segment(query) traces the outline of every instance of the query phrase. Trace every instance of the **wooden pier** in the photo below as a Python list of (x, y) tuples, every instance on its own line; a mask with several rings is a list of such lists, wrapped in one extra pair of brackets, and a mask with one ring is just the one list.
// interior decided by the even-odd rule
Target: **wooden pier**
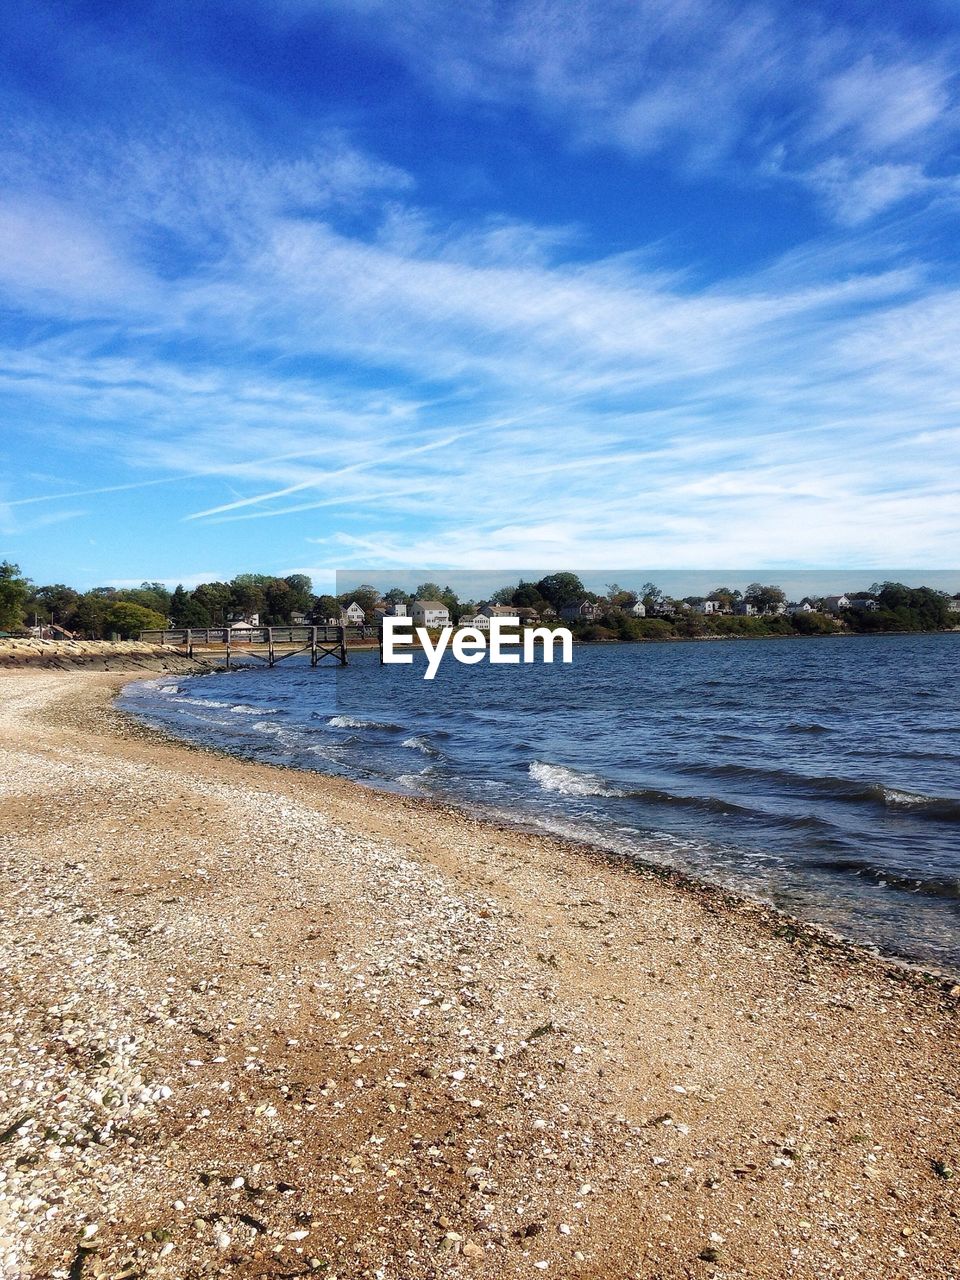
[(227, 670), (235, 659), (256, 659), (271, 668), (287, 658), (309, 652), (312, 666), (317, 667), (325, 657), (332, 657), (340, 667), (348, 664), (347, 645), (348, 632), (358, 629), (333, 624), (320, 626), (290, 626), (239, 628), (189, 628), (143, 631), (138, 638), (145, 643), (167, 646), (189, 657), (213, 658), (223, 656)]

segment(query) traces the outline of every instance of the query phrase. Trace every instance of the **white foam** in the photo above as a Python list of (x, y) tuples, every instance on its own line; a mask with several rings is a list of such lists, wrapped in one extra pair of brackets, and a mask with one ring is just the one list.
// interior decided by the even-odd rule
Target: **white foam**
[(594, 775), (578, 772), (567, 767), (534, 760), (529, 767), (529, 774), (543, 790), (563, 795), (578, 796), (618, 796), (623, 794), (620, 790)]

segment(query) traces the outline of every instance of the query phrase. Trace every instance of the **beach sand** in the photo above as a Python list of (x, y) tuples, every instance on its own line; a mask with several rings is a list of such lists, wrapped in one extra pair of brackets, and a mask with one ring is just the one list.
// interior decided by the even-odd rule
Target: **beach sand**
[(947, 1278), (960, 1268), (960, 1068), (957, 987), (825, 940), (760, 907), (552, 840), (486, 824), (446, 808), (172, 744), (118, 716), (109, 706), (124, 674), (0, 670), (0, 858), (4, 984), (0, 1016), (0, 1263), (5, 1277), (290, 1276), (412, 1278), (440, 1276), (727, 1277)]

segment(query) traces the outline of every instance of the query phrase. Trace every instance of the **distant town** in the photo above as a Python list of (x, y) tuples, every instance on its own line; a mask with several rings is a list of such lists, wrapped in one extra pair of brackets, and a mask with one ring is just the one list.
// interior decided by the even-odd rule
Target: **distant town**
[(461, 600), (451, 587), (427, 581), (411, 592), (396, 587), (384, 592), (366, 583), (340, 595), (314, 594), (309, 576), (240, 574), (228, 582), (203, 583), (190, 590), (150, 581), (129, 589), (100, 587), (81, 593), (63, 584), (37, 585), (24, 576), (18, 566), (0, 562), (0, 633), (47, 638), (126, 639), (153, 629), (228, 627), (240, 638), (245, 630), (266, 626), (340, 624), (374, 635), (385, 615), (409, 616), (415, 625), (435, 629), (456, 625), (488, 630), (491, 617), (517, 617), (521, 625), (568, 625), (579, 640), (594, 641), (895, 631), (934, 631), (960, 628), (960, 597), (928, 587), (909, 587), (897, 582), (877, 582), (870, 590), (789, 600), (780, 586), (755, 582), (742, 591), (720, 585), (704, 596), (673, 598), (651, 581), (634, 591), (610, 582), (603, 594), (588, 591), (577, 573), (563, 571), (501, 587), (487, 600)]

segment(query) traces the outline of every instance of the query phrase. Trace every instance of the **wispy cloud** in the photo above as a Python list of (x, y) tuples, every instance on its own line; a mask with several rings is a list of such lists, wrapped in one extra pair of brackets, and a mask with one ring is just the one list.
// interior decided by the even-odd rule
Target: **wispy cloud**
[[(730, 0), (692, 0), (667, 6), (654, 0), (518, 0), (455, 11), (440, 0), (416, 0), (399, 7), (386, 0), (333, 0), (352, 19), (361, 38), (391, 41), (415, 72), (443, 94), (527, 108), (565, 130), (572, 146), (616, 147), (633, 156), (667, 154), (697, 174), (706, 168), (741, 183), (774, 171), (795, 179), (819, 171), (834, 175), (824, 195), (827, 207), (848, 224), (855, 191), (841, 198), (835, 192), (845, 172), (865, 196), (863, 172), (913, 166), (929, 179), (928, 168), (955, 164), (959, 119), (954, 70), (942, 43), (898, 22), (896, 9), (876, 10), (870, 23), (845, 17), (834, 7), (757, 0), (747, 6)], [(926, 189), (921, 183), (889, 180), (873, 182), (861, 220)], [(273, 0), (278, 16), (299, 21), (319, 6), (301, 0)]]
[[(957, 127), (949, 51), (897, 32), (886, 18), (861, 32), (796, 6), (536, 0), (453, 9), (434, 0), (397, 5), (341, 0), (325, 7), (359, 40), (400, 55), (438, 101), (527, 126), (531, 155), (551, 130), (569, 151), (619, 165), (604, 198), (613, 205), (643, 169), (652, 202), (664, 165), (710, 193), (730, 232), (729, 189), (776, 187), (785, 202), (818, 199), (835, 224), (732, 259), (711, 241), (646, 241), (629, 228), (611, 235), (528, 193), (444, 205), (429, 167), (378, 156), (364, 112), (259, 129), (276, 104), (261, 86), (255, 111), (240, 86), (187, 112), (157, 110), (157, 123), (69, 121), (58, 108), (25, 107), (0, 135), (0, 394), (6, 451), (31, 460), (52, 453), (73, 483), (25, 484), (14, 461), (3, 465), (6, 531), (14, 535), (41, 503), (56, 521), (125, 505), (124, 541), (136, 538), (139, 510), (159, 512), (171, 562), (190, 563), (191, 538), (210, 539), (210, 561), (237, 566), (269, 541), (272, 565), (296, 563), (306, 545), (343, 558), (452, 565), (698, 563), (885, 563), (951, 559), (957, 533), (959, 287), (923, 234), (929, 201), (949, 204), (957, 189), (950, 158)], [(251, 10), (309, 36), (314, 5), (264, 2)]]

